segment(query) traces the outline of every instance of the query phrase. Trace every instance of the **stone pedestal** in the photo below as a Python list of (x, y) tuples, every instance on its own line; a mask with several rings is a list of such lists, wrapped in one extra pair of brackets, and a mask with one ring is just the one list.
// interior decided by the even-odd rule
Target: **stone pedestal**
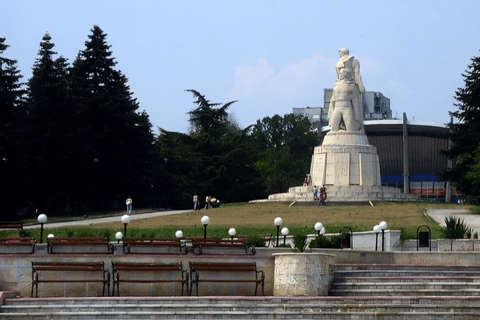
[(335, 262), (335, 255), (319, 253), (277, 253), (273, 255), (275, 259), (274, 284), (274, 296), (324, 296), (328, 295), (328, 291), (333, 278), (333, 274), (332, 267)]
[(380, 167), (378, 155), (375, 147), (368, 144), (367, 136), (360, 132), (330, 132), (325, 137), (323, 144), (315, 148), (312, 158), (311, 168), (312, 184), (318, 186), (328, 185), (340, 187), (361, 186), (372, 187), (381, 185)]

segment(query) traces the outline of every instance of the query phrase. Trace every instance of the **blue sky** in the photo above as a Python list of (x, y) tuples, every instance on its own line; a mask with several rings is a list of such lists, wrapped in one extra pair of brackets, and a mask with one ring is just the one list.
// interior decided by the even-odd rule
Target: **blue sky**
[(480, 0), (425, 0), (353, 1), (341, 0), (323, 1), (241, 0), (221, 1), (105, 0), (99, 1), (29, 0), (2, 0), (2, 18), (0, 22), (0, 34), (10, 46), (3, 56), (17, 60), (25, 82), (29, 77), (43, 36), (47, 31), (51, 36), (57, 52), (72, 62), (87, 40), (93, 26), (97, 25), (108, 34), (107, 41), (118, 63), (116, 67), (128, 77), (131, 89), (140, 104), (140, 109), (147, 112), (153, 125), (171, 131), (188, 132), (188, 112), (194, 108), (193, 97), (184, 89), (195, 89), (212, 102), (224, 103), (239, 100), (228, 109), (242, 128), (264, 117), (291, 113), (294, 107), (320, 107), (323, 103), (323, 89), (332, 87), (335, 80), (335, 66), (340, 48), (347, 47), (360, 62), (363, 82), (367, 91), (378, 91), (390, 98), (393, 114), (400, 118), (405, 111), (410, 120), (430, 121), (441, 124), (449, 122), (448, 111), (455, 110), (453, 97), (457, 88), (464, 86), (462, 75), (473, 56), (480, 56)]

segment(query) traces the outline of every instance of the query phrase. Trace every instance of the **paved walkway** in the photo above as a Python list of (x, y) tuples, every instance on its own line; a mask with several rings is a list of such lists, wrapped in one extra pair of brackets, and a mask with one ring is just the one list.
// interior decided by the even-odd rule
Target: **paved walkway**
[[(114, 217), (109, 217), (93, 219), (88, 219), (72, 221), (61, 222), (53, 223), (47, 223), (49, 228), (56, 228), (70, 226), (86, 226), (90, 225), (108, 223), (117, 222), (121, 221), (122, 216), (112, 216)], [(178, 214), (182, 214), (187, 213), (193, 210), (173, 210), (171, 211), (167, 211), (148, 213), (134, 214), (130, 216), (132, 220), (137, 220), (156, 217), (168, 215)], [(41, 224), (34, 224), (36, 225), (25, 226), (24, 229), (28, 229), (39, 228)]]
[(468, 227), (470, 227), (480, 234), (480, 215), (474, 214), (470, 211), (465, 209), (448, 209), (450, 210), (442, 209), (427, 209), (425, 213), (441, 225), (439, 226), (445, 227), (445, 218), (451, 216), (462, 219)]

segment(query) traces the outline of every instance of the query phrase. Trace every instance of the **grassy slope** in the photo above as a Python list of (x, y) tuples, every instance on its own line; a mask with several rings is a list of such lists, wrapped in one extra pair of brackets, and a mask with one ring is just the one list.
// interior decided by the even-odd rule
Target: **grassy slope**
[[(163, 234), (159, 229), (163, 230), (167, 233), (163, 236), (173, 236), (176, 229), (183, 229), (185, 236), (195, 236), (203, 234), (203, 227), (200, 222), (201, 216), (206, 215), (210, 216), (209, 235), (222, 236), (228, 236), (227, 229), (234, 226), (237, 230), (237, 234), (260, 233), (277, 233), (272, 221), (277, 217), (282, 217), (284, 226), (290, 228), (290, 234), (302, 231), (309, 233), (314, 233), (314, 224), (320, 220), (326, 228), (327, 233), (337, 232), (344, 227), (349, 227), (355, 231), (369, 231), (382, 220), (386, 221), (390, 229), (403, 229), (405, 238), (415, 238), (418, 226), (427, 225), (432, 229), (432, 238), (439, 238), (443, 237), (442, 230), (435, 221), (424, 215), (423, 211), (428, 208), (460, 209), (465, 207), (457, 205), (447, 204), (412, 202), (405, 203), (399, 202), (378, 202), (371, 206), (329, 206), (325, 207), (307, 206), (295, 206), (289, 207), (289, 203), (280, 203), (232, 204), (223, 206), (219, 209), (203, 210), (180, 215), (173, 215), (142, 220), (132, 221), (128, 227), (131, 231), (142, 229), (140, 236), (158, 236)], [(94, 225), (89, 228), (107, 228), (122, 231), (123, 225), (119, 222), (110, 224)]]

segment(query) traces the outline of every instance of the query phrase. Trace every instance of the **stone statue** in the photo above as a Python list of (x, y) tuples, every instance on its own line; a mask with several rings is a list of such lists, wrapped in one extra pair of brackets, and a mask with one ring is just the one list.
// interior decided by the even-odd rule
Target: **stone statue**
[(363, 120), (362, 93), (365, 91), (360, 74), (360, 64), (354, 57), (349, 55), (349, 50), (345, 48), (339, 50), (340, 58), (336, 65), (337, 77), (333, 90), (329, 108), (329, 124), (331, 128), (331, 132), (335, 132), (340, 130), (344, 130), (348, 132), (359, 132), (363, 131)]

